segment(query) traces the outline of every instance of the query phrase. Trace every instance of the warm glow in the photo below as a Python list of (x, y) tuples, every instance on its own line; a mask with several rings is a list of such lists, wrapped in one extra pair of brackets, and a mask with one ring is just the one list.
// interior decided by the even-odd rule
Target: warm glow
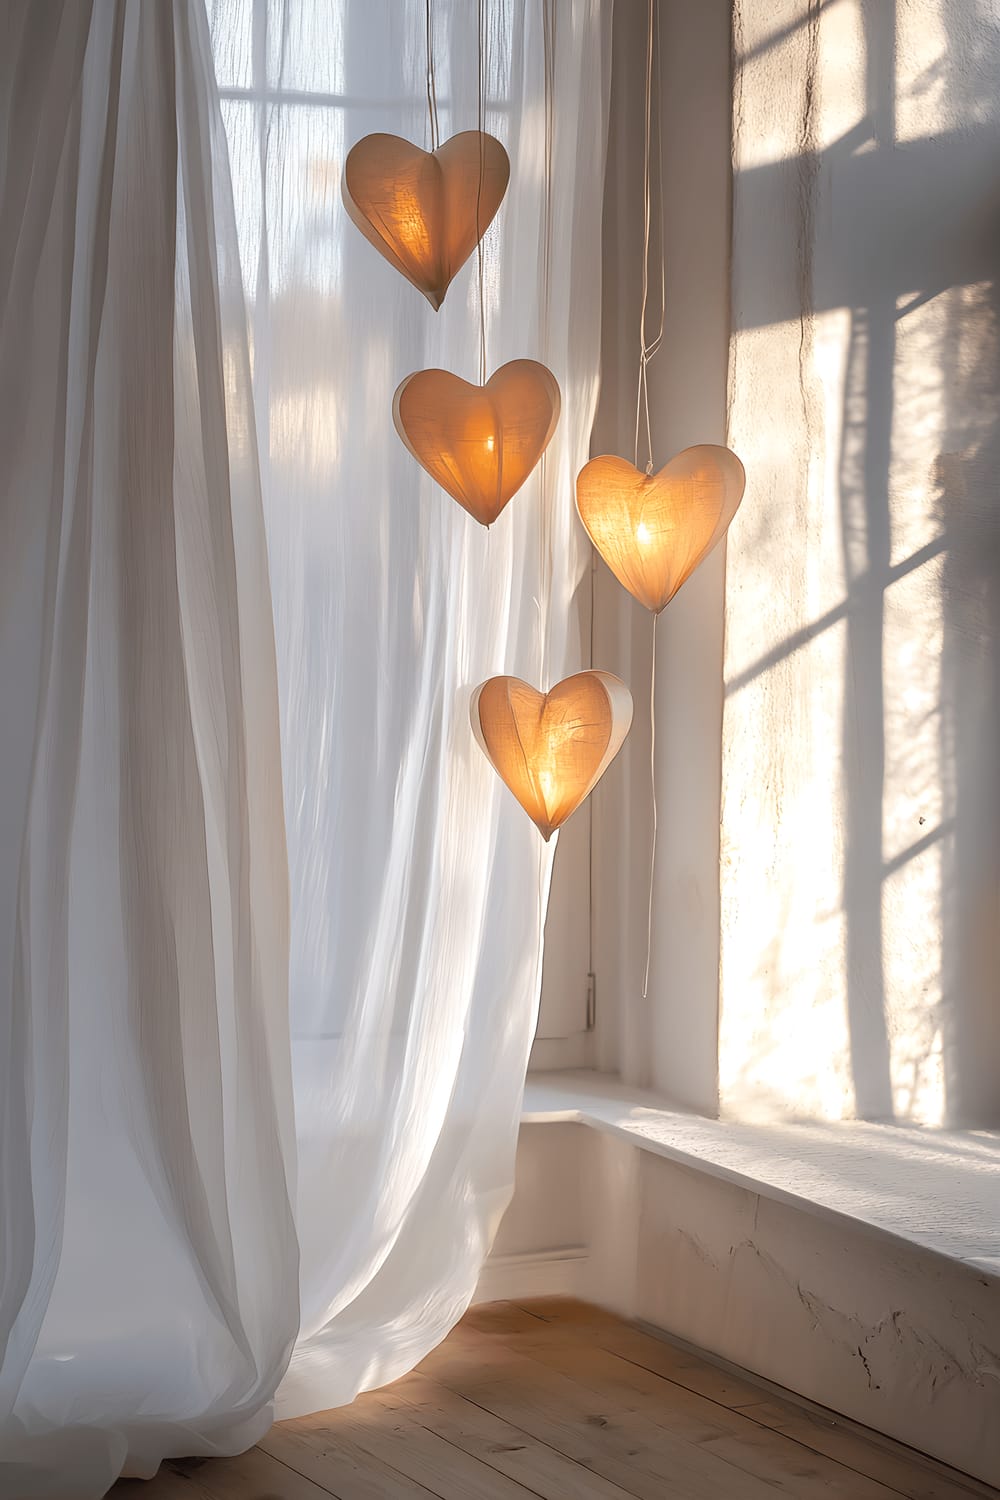
[(427, 370), (411, 375), (400, 384), (394, 397), (393, 416), (400, 437), (423, 468), (480, 523), (490, 526), (529, 476), (553, 434), (561, 405), (558, 384), (546, 367), (532, 360), (515, 360), (495, 372), (485, 386), (472, 385), (444, 370)]
[(344, 168), (343, 197), (350, 217), (372, 245), (439, 309), (453, 278), (472, 252), (502, 203), (509, 177), (509, 161), (503, 145), (491, 135), (469, 130), (456, 135), (433, 152), (426, 152), (399, 137), (382, 133), (366, 136), (349, 151)]
[(628, 461), (608, 455), (591, 459), (577, 478), (577, 508), (594, 545), (621, 583), (647, 608), (658, 614), (726, 531), (742, 499), (745, 481), (742, 464), (730, 450), (713, 444), (687, 448), (655, 475), (643, 475)]
[[(939, 458), (952, 442), (944, 371), (983, 369), (981, 349), (953, 345), (955, 327), (993, 330), (984, 295), (982, 322), (969, 310), (970, 288), (955, 288), (905, 314), (891, 303), (891, 383), (873, 399), (868, 368), (884, 353), (850, 309), (832, 309), (813, 318), (807, 379), (816, 396), (822, 442), (808, 438), (788, 417), (797, 383), (798, 322), (756, 332), (737, 364), (733, 431), (760, 488), (774, 499), (767, 512), (747, 517), (727, 562), (727, 679), (722, 821), (730, 852), (722, 877), (723, 1000), (719, 1044), (720, 1091), (727, 1111), (744, 1117), (809, 1116), (837, 1120), (861, 1112), (938, 1127), (947, 1119), (948, 934), (957, 906), (953, 725), (949, 720), (947, 550), (943, 547)], [(888, 483), (891, 523), (873, 573), (869, 516), (870, 413), (875, 410), (893, 432)], [(785, 487), (791, 453), (808, 479), (800, 493)], [(794, 587), (774, 589), (792, 557), (797, 569)], [(878, 582), (878, 609), (858, 620), (855, 602), (872, 600)]]
[(432, 253), (427, 223), (418, 196), (407, 183), (401, 183), (394, 195), (391, 217), (400, 245), (408, 252), (409, 257), (415, 264), (429, 258)]
[(587, 670), (564, 680), (545, 694), (514, 677), (493, 677), (476, 689), (471, 706), (472, 725), (478, 741), (491, 764), (538, 827), (546, 842), (586, 798), (622, 745), (631, 724), (632, 700), (628, 688), (613, 674)]

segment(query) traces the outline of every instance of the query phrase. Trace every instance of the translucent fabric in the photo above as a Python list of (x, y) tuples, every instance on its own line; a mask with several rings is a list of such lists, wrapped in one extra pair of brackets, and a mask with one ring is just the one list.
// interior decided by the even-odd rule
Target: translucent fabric
[[(445, 1333), (467, 1304), (510, 1188), (521, 1091), (537, 1002), (550, 854), (476, 749), (468, 720), (471, 689), (491, 673), (561, 674), (575, 665), (573, 596), (586, 559), (572, 510), (572, 478), (585, 457), (597, 382), (599, 267), (609, 16), (597, 0), (487, 0), (485, 124), (510, 153), (512, 185), (489, 238), (484, 263), (490, 367), (527, 355), (548, 363), (564, 391), (563, 417), (543, 464), (488, 534), (439, 492), (392, 431), (392, 394), (405, 374), (435, 364), (474, 380), (478, 362), (475, 261), (458, 276), (439, 314), (358, 234), (339, 197), (346, 146), (372, 129), (423, 136), (424, 5), (393, 0), (219, 4), (209, 21), (196, 0), (9, 0), (0, 14), (0, 767), (0, 1337), (0, 1497), (92, 1500), (123, 1470), (149, 1474), (163, 1456), (237, 1451), (268, 1427), (277, 1385), (283, 1413), (329, 1407), (404, 1371)], [(476, 123), (476, 6), (434, 0), (436, 70), (443, 135)]]
[(726, 532), (742, 500), (746, 476), (739, 458), (724, 446), (703, 443), (683, 450), (654, 475), (641, 474), (629, 461), (607, 454), (592, 459), (579, 474), (576, 487), (578, 512), (594, 544), (619, 581), (651, 612), (659, 613)]
[(182, 3), (9, 0), (0, 23), (0, 536), (0, 1246), (0, 1496), (65, 1500), (101, 1495), (123, 1467), (150, 1474), (164, 1454), (234, 1451), (261, 1433), (297, 1328), (297, 1256), (288, 1179), (294, 1154), (287, 1026), (287, 895), (273, 638), (238, 251), (204, 9)]
[[(478, 265), (473, 254), (438, 311), (362, 237), (340, 200), (346, 152), (363, 136), (383, 131), (429, 147), (423, 0), (328, 0), (244, 7), (222, 0), (213, 9), (213, 45), (232, 155), (251, 333), (278, 655), (292, 915), (291, 1012), (298, 1147), (302, 1331), (279, 1396), (279, 1415), (333, 1405), (402, 1373), (445, 1333), (466, 1306), (510, 1191), (522, 1084), (535, 1021), (551, 854), (479, 752), (469, 724), (470, 693), (485, 678), (505, 671), (539, 682), (580, 665), (575, 591), (590, 555), (573, 513), (573, 478), (586, 457), (598, 380), (601, 211), (611, 11), (601, 0), (486, 0), (483, 128), (501, 140), (510, 158), (510, 187), (483, 244), (488, 369), (525, 357), (548, 365), (563, 391), (563, 411), (544, 459), (487, 533), (422, 471), (393, 430), (393, 394), (405, 376), (430, 367), (479, 381)], [(478, 126), (477, 5), (433, 0), (434, 57), (441, 139)]]
[(495, 677), (482, 684), (473, 695), (471, 714), (474, 732), (487, 758), (547, 840), (589, 795), (622, 745), (631, 724), (634, 704), (627, 686), (611, 673), (584, 671), (567, 678), (545, 694), (513, 677)]

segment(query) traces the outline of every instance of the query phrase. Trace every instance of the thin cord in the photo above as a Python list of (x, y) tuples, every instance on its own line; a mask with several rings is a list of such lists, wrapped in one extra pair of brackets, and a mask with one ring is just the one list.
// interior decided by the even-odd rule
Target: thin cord
[[(658, 95), (657, 120), (657, 163), (660, 246), (660, 320), (656, 336), (647, 344), (646, 323), (649, 287), (649, 264), (652, 210), (651, 175), (651, 136), (653, 112), (654, 55), (657, 82), (660, 78), (659, 28), (655, 24), (654, 0), (648, 0), (648, 19), (645, 88), (643, 195), (643, 242), (642, 301), (640, 319), (640, 350), (634, 440), (634, 463), (638, 468), (640, 417), (644, 416), (647, 460), (646, 474), (653, 473), (653, 457), (647, 367), (663, 341), (666, 309), (662, 128)], [(657, 838), (656, 751), (656, 637), (657, 617), (653, 614), (650, 687), (650, 776), (652, 819), (647, 922), (647, 950), (642, 992), (644, 1002), (648, 994), (652, 947), (654, 889)]]
[(650, 684), (650, 776), (652, 791), (652, 840), (651, 844), (647, 930), (647, 951), (641, 999), (646, 1000), (648, 993), (652, 944), (654, 879), (657, 836), (656, 772), (655, 752), (656, 732), (655, 701), (655, 686), (657, 623), (658, 616), (653, 614), (651, 679)]
[[(540, 309), (542, 357), (547, 364), (549, 347), (552, 232), (552, 169), (554, 126), (554, 70), (555, 18), (553, 0), (542, 0), (543, 31), (544, 141), (541, 305)], [(551, 500), (548, 481), (547, 455), (543, 452), (540, 465), (539, 500), (540, 682), (543, 692), (549, 688), (550, 605), (553, 552), (551, 532)]]
[(425, 0), (426, 44), (426, 86), (430, 131), (430, 142), (431, 152), (436, 151), (440, 143), (433, 45), (433, 33), (432, 0)]
[(663, 338), (665, 325), (665, 262), (662, 227), (663, 195), (662, 131), (657, 110), (657, 129), (658, 181), (661, 226), (660, 289), (660, 320), (658, 332), (649, 344), (646, 340), (646, 322), (649, 288), (649, 262), (652, 210), (650, 162), (654, 50), (659, 74), (659, 32), (654, 23), (654, 0), (649, 0), (646, 64), (644, 137), (642, 298), (640, 320), (640, 349), (634, 439), (634, 465), (638, 467), (640, 419), (644, 414), (647, 458), (646, 473), (652, 473), (653, 461), (648, 386), (648, 364), (659, 348)]
[(555, 40), (556, 18), (553, 0), (543, 0), (544, 102), (544, 225), (542, 253), (542, 326), (545, 353), (548, 345), (552, 234), (552, 170), (554, 146), (555, 112)]
[(484, 126), (484, 22), (485, 0), (478, 0), (477, 14), (478, 34), (477, 114), (479, 138), (479, 177), (477, 191), (476, 214), (478, 280), (480, 319), (480, 384), (485, 385), (487, 376), (486, 349), (486, 327), (484, 281), (484, 270), (481, 223), (481, 201), (485, 167), (483, 134)]

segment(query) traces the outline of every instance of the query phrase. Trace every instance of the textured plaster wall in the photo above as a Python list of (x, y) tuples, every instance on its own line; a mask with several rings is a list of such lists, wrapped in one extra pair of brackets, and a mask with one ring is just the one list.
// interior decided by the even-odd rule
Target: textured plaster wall
[(945, 1260), (901, 1240), (895, 1242), (845, 1218), (841, 1224), (643, 1153), (640, 1184), (640, 1251), (636, 1305), (638, 1315), (682, 1338), (992, 1484), (1000, 1483), (1000, 1426), (996, 1423), (998, 1364), (997, 1279), (955, 1259)]
[(720, 1093), (724, 1113), (1000, 1124), (1000, 397), (997, 276), (1000, 271), (1000, 6), (993, 0), (737, 0), (734, 12), (735, 93), (730, 442), (745, 460), (751, 482), (728, 546), (722, 815)]

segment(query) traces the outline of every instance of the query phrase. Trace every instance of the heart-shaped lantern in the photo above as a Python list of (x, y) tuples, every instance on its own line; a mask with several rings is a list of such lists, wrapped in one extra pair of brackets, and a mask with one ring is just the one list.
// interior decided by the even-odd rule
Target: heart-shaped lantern
[(588, 796), (620, 748), (632, 723), (632, 696), (623, 682), (608, 672), (588, 670), (565, 679), (545, 694), (519, 679), (507, 676), (493, 677), (476, 688), (470, 709), (475, 736), (494, 768), (547, 840)]
[(378, 251), (439, 309), (452, 279), (471, 254), (498, 211), (509, 180), (510, 162), (501, 142), (480, 130), (459, 133), (430, 153), (397, 136), (379, 133), (366, 136), (349, 151), (345, 164), (342, 188), (345, 205), (352, 220)]
[(515, 360), (497, 369), (484, 386), (473, 385), (442, 369), (425, 370), (406, 377), (395, 393), (392, 416), (401, 439), (423, 468), (478, 521), (489, 527), (530, 474), (550, 440), (559, 416), (560, 394), (554, 375), (543, 365), (533, 360)]
[(698, 445), (683, 450), (655, 475), (643, 475), (630, 462), (614, 456), (599, 456), (588, 462), (577, 477), (577, 509), (593, 543), (622, 585), (650, 611), (659, 613), (726, 531), (741, 502), (746, 482), (742, 462), (727, 448), (715, 445)]

